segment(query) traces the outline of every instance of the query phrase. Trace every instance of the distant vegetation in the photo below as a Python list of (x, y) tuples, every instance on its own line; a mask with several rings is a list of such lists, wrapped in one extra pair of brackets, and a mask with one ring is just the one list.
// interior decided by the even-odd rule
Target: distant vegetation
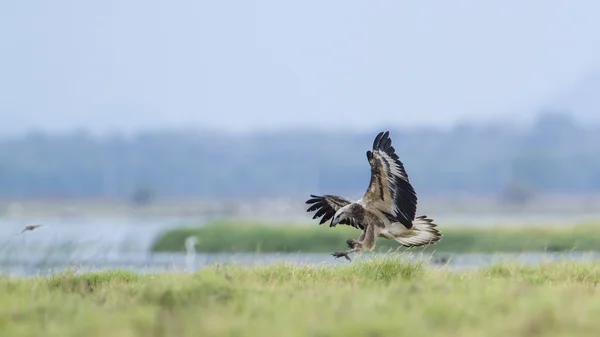
[[(362, 193), (368, 184), (370, 169), (365, 155), (379, 129), (364, 133), (302, 131), (252, 134), (232, 136), (218, 133), (173, 131), (140, 133), (130, 138), (120, 135), (95, 138), (83, 132), (63, 135), (34, 133), (18, 138), (0, 140), (0, 197), (83, 197), (128, 199), (137, 205), (144, 205), (157, 198), (209, 197), (214, 198), (244, 197), (305, 196), (309, 193), (332, 192), (345, 195)], [(469, 126), (463, 125), (450, 130), (429, 128), (391, 129), (394, 145), (405, 164), (412, 182), (420, 193), (469, 193), (498, 195), (504, 202), (520, 204), (528, 202), (538, 193), (600, 193), (600, 127), (577, 126), (565, 115), (549, 112), (541, 115), (531, 130), (519, 130), (510, 125)]]
[[(204, 252), (329, 252), (348, 249), (345, 242), (348, 238), (358, 238), (360, 232), (353, 228), (341, 225), (330, 229), (327, 224), (319, 226), (314, 224), (305, 226), (281, 224), (277, 225), (262, 225), (258, 223), (217, 222), (200, 227), (193, 227), (168, 230), (157, 238), (152, 248), (155, 251), (185, 251), (184, 241), (188, 236), (195, 236), (198, 240), (195, 251)], [(549, 227), (545, 226), (491, 228), (453, 227), (439, 228), (444, 236), (440, 242), (427, 248), (419, 247), (410, 248), (410, 251), (470, 253), (477, 252), (533, 252), (550, 251), (555, 252), (572, 251), (600, 251), (600, 225), (582, 224), (574, 226), (570, 225)], [(384, 252), (390, 250), (407, 250), (393, 241), (379, 238), (375, 251)]]
[(419, 263), (406, 263), (392, 258), (356, 263), (345, 263), (340, 266), (298, 266), (283, 264), (251, 268), (223, 265), (206, 268), (195, 274), (171, 274), (143, 275), (120, 271), (81, 274), (63, 273), (50, 278), (0, 278), (0, 286), (2, 310), (0, 329), (1, 336), (242, 336), (279, 336), (294, 337), (317, 336), (343, 337), (366, 336), (425, 336), (436, 337), (461, 336), (597, 336), (600, 326), (598, 297), (600, 278), (600, 266), (596, 263), (556, 263), (530, 267), (502, 265), (475, 271), (451, 271), (430, 269)]

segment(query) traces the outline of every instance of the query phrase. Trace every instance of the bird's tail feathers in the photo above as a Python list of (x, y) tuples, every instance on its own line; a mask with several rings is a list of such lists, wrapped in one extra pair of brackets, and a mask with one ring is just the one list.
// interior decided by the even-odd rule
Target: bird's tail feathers
[(401, 245), (407, 247), (416, 247), (430, 244), (434, 244), (441, 240), (442, 234), (436, 228), (437, 226), (432, 219), (428, 219), (426, 215), (417, 217), (413, 222), (413, 227), (409, 230), (404, 231), (401, 235), (395, 237), (395, 240)]

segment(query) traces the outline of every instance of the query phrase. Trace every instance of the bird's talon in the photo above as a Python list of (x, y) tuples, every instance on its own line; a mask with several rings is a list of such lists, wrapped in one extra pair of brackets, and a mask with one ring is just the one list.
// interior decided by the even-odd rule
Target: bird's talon
[(331, 254), (331, 255), (337, 258), (344, 257), (349, 261), (351, 261), (351, 259), (348, 254), (349, 253), (343, 252), (335, 252)]

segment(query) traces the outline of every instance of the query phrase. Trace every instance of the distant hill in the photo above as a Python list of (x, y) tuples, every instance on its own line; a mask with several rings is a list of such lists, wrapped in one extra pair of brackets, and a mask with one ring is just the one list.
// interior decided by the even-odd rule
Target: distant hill
[[(50, 134), (36, 133), (0, 141), (0, 197), (114, 197), (125, 198), (140, 195), (140, 188), (158, 197), (206, 197), (291, 196), (334, 192), (349, 195), (361, 194), (368, 184), (370, 170), (365, 153), (370, 148), (377, 131), (358, 133), (304, 131), (233, 135), (174, 130), (138, 133), (132, 138), (117, 135), (97, 138), (82, 132), (66, 134)], [(462, 193), (495, 194), (502, 193), (506, 186), (526, 186), (536, 193), (600, 193), (600, 127), (587, 124), (583, 127), (564, 114), (547, 112), (539, 116), (533, 128), (525, 130), (502, 124), (476, 126), (463, 124), (450, 130), (430, 128), (390, 130), (393, 143), (405, 165), (412, 182), (421, 193)]]

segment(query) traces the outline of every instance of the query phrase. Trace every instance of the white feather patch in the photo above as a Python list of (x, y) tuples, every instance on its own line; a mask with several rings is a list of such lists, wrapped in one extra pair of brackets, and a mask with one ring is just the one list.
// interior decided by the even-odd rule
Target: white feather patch
[(436, 226), (430, 219), (422, 218), (418, 218), (413, 221), (413, 228), (409, 230), (400, 224), (398, 223), (393, 224), (387, 232), (393, 235), (395, 241), (404, 246), (421, 246), (430, 244), (434, 244), (441, 239), (442, 235), (436, 228)]

